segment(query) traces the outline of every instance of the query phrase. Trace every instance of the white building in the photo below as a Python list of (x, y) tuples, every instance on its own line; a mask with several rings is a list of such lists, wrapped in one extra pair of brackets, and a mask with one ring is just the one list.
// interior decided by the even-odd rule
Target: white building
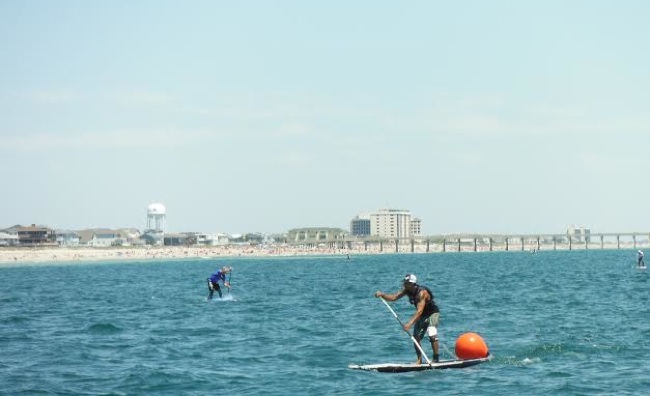
[(79, 244), (82, 245), (92, 247), (100, 247), (123, 246), (125, 243), (125, 238), (119, 230), (103, 229), (89, 229), (78, 231), (77, 233), (79, 237)]
[(411, 235), (414, 236), (420, 236), (422, 235), (422, 231), (421, 220), (418, 218), (412, 218), (410, 224)]
[[(221, 234), (210, 234), (199, 232), (190, 232), (186, 233), (181, 233), (187, 237), (193, 237), (195, 240), (194, 244), (201, 246), (212, 246), (220, 244), (219, 239)], [(220, 243), (222, 244), (228, 244), (228, 239), (226, 234), (225, 242)]]
[(5, 232), (0, 232), (0, 246), (15, 246), (19, 244), (19, 238), (17, 234), (12, 234)]
[(390, 238), (407, 238), (411, 236), (411, 214), (409, 210), (395, 209), (381, 209), (377, 212), (370, 214), (371, 235), (376, 236)]
[(590, 242), (590, 229), (583, 226), (577, 226), (572, 224), (567, 227), (567, 236), (575, 239), (580, 242)]
[(79, 246), (81, 238), (79, 234), (73, 231), (67, 230), (55, 230), (56, 239), (57, 243), (61, 246)]

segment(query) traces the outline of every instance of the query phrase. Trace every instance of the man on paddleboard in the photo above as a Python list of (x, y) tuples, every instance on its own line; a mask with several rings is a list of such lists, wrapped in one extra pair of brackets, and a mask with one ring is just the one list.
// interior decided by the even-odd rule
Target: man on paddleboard
[[(439, 321), (439, 309), (434, 300), (434, 296), (432, 292), (428, 287), (417, 284), (417, 277), (412, 274), (407, 274), (403, 280), (403, 288), (395, 294), (386, 294), (380, 291), (375, 292), (375, 297), (383, 299), (387, 301), (394, 301), (408, 295), (410, 303), (416, 307), (416, 311), (409, 321), (403, 325), (403, 329), (408, 332), (413, 326), (413, 336), (419, 344), (425, 333), (427, 334), (431, 343), (433, 351), (433, 362), (439, 362), (439, 346), (437, 332), (437, 328)], [(422, 358), (420, 348), (415, 347), (417, 358), (417, 364), (422, 364)]]
[(637, 255), (637, 261), (638, 267), (645, 267), (644, 258), (644, 253), (640, 250), (638, 250)]
[(228, 267), (224, 266), (218, 271), (213, 274), (207, 279), (209, 291), (208, 300), (211, 300), (215, 291), (218, 293), (220, 298), (222, 297), (221, 286), (220, 288), (219, 282), (222, 282), (224, 286), (230, 288), (230, 282), (226, 280), (226, 274), (230, 273), (233, 267)]

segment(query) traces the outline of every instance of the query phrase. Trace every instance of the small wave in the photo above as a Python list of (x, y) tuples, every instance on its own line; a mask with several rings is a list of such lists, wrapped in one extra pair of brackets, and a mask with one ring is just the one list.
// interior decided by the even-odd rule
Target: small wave
[(23, 316), (9, 316), (0, 320), (0, 323), (13, 325), (14, 324), (22, 324), (26, 323), (30, 321), (30, 318)]
[(108, 323), (98, 323), (90, 326), (88, 329), (89, 332), (95, 334), (113, 334), (121, 332), (123, 330), (118, 327), (112, 324)]
[(11, 303), (20, 301), (21, 300), (17, 297), (13, 296), (1, 296), (0, 299), (0, 303)]
[(223, 302), (228, 302), (237, 301), (237, 299), (231, 294), (227, 294), (222, 297), (223, 298), (215, 297), (211, 300), (208, 300), (206, 299), (207, 302), (214, 302), (218, 303)]
[(520, 362), (524, 365), (527, 365), (536, 364), (541, 362), (541, 359), (537, 357), (533, 358), (525, 358)]
[(490, 361), (491, 364), (511, 366), (523, 366), (536, 364), (541, 363), (542, 359), (538, 357), (522, 357), (524, 358), (513, 356), (497, 357), (493, 357)]

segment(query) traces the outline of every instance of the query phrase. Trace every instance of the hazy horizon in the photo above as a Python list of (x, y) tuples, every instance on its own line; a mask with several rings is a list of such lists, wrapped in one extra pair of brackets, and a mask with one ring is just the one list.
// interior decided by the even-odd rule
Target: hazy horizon
[(649, 228), (646, 150), (650, 147), (650, 76), (647, 71), (650, 3), (639, 1), (564, 1), (524, 2), (512, 0), (441, 2), (414, 1), (304, 2), (125, 1), (103, 2), (26, 0), (0, 3), (3, 61), (0, 65), (0, 162), (5, 186), (0, 203), (0, 226), (37, 223), (63, 229), (105, 228), (144, 228), (148, 204), (161, 201), (167, 208), (167, 229), (237, 234), (249, 232), (275, 233), (302, 227), (348, 227), (352, 217), (384, 208), (402, 208), (421, 219), (424, 236), (460, 232), (506, 234), (562, 233), (570, 223), (585, 226), (593, 232), (626, 232)]

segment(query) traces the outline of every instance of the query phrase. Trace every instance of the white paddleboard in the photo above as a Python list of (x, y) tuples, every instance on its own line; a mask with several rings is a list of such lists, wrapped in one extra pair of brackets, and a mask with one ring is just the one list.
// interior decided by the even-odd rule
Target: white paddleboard
[(395, 363), (388, 363), (364, 365), (349, 364), (348, 368), (358, 370), (395, 373), (404, 372), (419, 371), (435, 369), (440, 369), (463, 368), (473, 366), (487, 361), (492, 358), (489, 356), (485, 358), (462, 360), (446, 360), (435, 363), (428, 364), (426, 363), (421, 364)]

